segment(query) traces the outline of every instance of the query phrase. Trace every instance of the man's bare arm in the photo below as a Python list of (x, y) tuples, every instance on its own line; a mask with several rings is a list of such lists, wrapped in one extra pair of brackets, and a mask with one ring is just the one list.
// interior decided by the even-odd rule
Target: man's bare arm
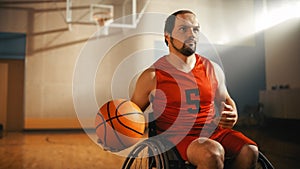
[(155, 69), (153, 68), (149, 68), (143, 72), (138, 79), (136, 83), (135, 89), (132, 96), (131, 101), (138, 105), (141, 109), (143, 111), (148, 107), (150, 103), (149, 98), (152, 90), (154, 90), (156, 86)]

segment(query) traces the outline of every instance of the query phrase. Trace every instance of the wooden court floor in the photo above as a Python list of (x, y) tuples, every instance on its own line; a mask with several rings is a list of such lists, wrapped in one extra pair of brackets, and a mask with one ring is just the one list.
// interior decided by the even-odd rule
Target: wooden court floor
[(0, 141), (0, 169), (112, 169), (121, 168), (123, 157), (104, 151), (89, 138), (87, 134), (82, 131), (43, 131), (35, 132), (5, 133), (3, 138)]
[[(97, 144), (92, 141), (86, 133), (80, 130), (75, 130), (67, 131), (31, 131), (4, 133), (4, 136), (0, 140), (0, 169), (120, 169), (124, 160), (124, 157), (104, 151)], [(299, 121), (296, 125), (288, 126), (289, 124), (276, 123), (270, 126), (260, 128), (246, 127), (236, 128), (258, 143), (260, 149), (269, 159), (272, 162), (276, 169), (300, 169), (300, 139), (298, 135), (299, 127)]]

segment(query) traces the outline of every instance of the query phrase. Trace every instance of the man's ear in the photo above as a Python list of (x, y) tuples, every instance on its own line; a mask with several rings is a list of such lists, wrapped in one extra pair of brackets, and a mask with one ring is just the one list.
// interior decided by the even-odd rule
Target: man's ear
[(170, 39), (170, 33), (166, 33), (164, 34), (165, 38), (166, 39)]
[(171, 37), (170, 33), (165, 33), (164, 36), (166, 41), (170, 42), (170, 37)]

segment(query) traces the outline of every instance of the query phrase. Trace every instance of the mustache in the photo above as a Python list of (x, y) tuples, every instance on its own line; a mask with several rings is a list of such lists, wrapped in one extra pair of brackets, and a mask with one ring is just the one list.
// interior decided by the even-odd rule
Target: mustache
[(180, 41), (182, 43), (192, 43), (190, 42), (194, 43), (197, 43), (198, 41), (198, 39), (194, 37), (190, 37), (187, 39), (183, 41), (175, 38), (172, 36), (170, 37), (172, 41), (175, 40)]
[(188, 38), (188, 39), (183, 42), (185, 43), (197, 43), (197, 42), (196, 38)]

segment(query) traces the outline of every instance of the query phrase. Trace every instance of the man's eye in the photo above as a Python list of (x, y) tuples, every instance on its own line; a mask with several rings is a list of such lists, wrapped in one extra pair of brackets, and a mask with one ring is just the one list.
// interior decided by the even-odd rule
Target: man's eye
[(180, 27), (179, 30), (183, 32), (185, 32), (187, 28), (185, 27)]
[(199, 28), (195, 28), (192, 30), (196, 33), (199, 33), (200, 32)]

